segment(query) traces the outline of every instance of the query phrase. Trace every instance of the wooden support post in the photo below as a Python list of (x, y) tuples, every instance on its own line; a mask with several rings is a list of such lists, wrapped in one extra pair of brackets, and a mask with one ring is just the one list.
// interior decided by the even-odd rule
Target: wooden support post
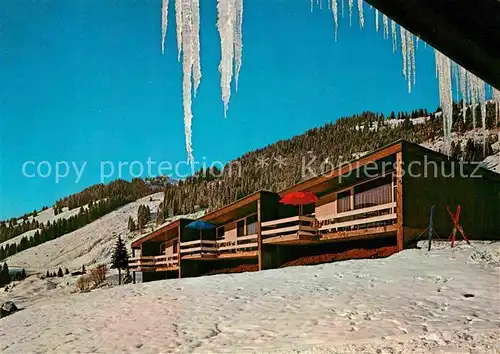
[(178, 240), (177, 249), (178, 259), (177, 257), (178, 265), (178, 277), (180, 280), (181, 276), (181, 246), (180, 248), (181, 242), (182, 223), (182, 219), (179, 223), (178, 230)]
[(397, 250), (399, 251), (403, 250), (404, 244), (404, 239), (403, 216), (403, 185), (402, 181), (403, 173), (403, 166), (402, 151), (396, 152), (396, 178), (397, 198), (396, 202), (397, 220)]
[[(133, 271), (133, 284), (136, 284), (136, 273), (137, 272)], [(132, 248), (132, 257), (135, 257), (135, 250), (136, 249)]]
[(263, 246), (261, 228), (261, 201), (260, 197), (257, 201), (257, 224), (258, 254), (258, 267), (259, 271), (263, 269)]
[(435, 205), (432, 205), (430, 212), (430, 216), (428, 232), (428, 251), (432, 250), (431, 249), (431, 246), (433, 230), (433, 218)]

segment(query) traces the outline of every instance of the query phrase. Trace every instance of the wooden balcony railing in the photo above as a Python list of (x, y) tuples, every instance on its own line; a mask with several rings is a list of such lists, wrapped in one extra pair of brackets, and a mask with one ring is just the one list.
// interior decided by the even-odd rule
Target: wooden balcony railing
[(258, 236), (255, 232), (255, 234), (237, 237), (235, 240), (228, 240), (224, 239), (215, 241), (217, 242), (217, 253), (220, 255), (248, 251), (254, 250), (258, 248), (257, 239), (258, 241)]
[(319, 223), (320, 225), (318, 229), (321, 233), (328, 232), (333, 232), (364, 228), (390, 224), (395, 222), (397, 218), (397, 215), (395, 211), (396, 206), (396, 202), (391, 202), (389, 203), (383, 204), (344, 212), (330, 215), (323, 215)]
[(213, 240), (206, 240), (200, 239), (202, 240), (198, 240), (183, 242), (180, 243), (180, 250), (181, 256), (216, 256), (217, 250), (217, 242)]
[(169, 256), (165, 255), (160, 255), (158, 256), (146, 256), (136, 257), (130, 258), (129, 263), (129, 268), (163, 268), (174, 267), (178, 265), (178, 256), (176, 255)]
[(317, 219), (307, 216), (294, 216), (286, 218), (263, 222), (262, 225), (263, 230), (261, 232), (263, 240), (272, 238), (283, 239), (292, 237), (299, 238), (303, 237), (310, 238), (316, 236), (317, 228), (313, 225)]

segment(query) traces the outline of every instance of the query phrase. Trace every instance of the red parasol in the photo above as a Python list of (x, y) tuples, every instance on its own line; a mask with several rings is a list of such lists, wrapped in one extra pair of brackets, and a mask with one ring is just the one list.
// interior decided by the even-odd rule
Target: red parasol
[(318, 197), (311, 192), (306, 191), (304, 192), (293, 192), (286, 195), (280, 200), (280, 204), (281, 203), (289, 205), (297, 205), (301, 206), (299, 210), (300, 215), (302, 212), (302, 205), (305, 205), (313, 203), (317, 201)]

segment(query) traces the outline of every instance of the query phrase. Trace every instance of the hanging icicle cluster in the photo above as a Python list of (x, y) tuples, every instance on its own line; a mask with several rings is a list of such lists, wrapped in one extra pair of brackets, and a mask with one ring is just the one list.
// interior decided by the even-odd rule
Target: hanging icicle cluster
[[(482, 128), (486, 130), (486, 85), (483, 81), (457, 64), (438, 51), (436, 51), (436, 72), (439, 83), (439, 94), (443, 117), (444, 133), (448, 142), (451, 138), (453, 99), (453, 80), (456, 85), (457, 102), (462, 97), (463, 102), (462, 113), (464, 121), (468, 103), (472, 106), (472, 116), (473, 126), (476, 127), (477, 118), (476, 107), (480, 105), (480, 111)], [(416, 65), (415, 46), (418, 50), (419, 37), (414, 35), (400, 25), (401, 52), (403, 64), (402, 71), (408, 85), (408, 90), (411, 94), (412, 86), (416, 84)], [(397, 52), (398, 42), (397, 23), (391, 20), (392, 47), (393, 52)], [(338, 22), (337, 0), (328, 0), (333, 12), (335, 32), (335, 37), (337, 40)], [(497, 121), (500, 114), (500, 96), (499, 91), (492, 88), (492, 98), (495, 102)], [(382, 13), (383, 28), (383, 39), (389, 39), (389, 18)], [(360, 27), (364, 27), (363, 0), (357, 0)], [(352, 13), (354, 5), (354, 0), (349, 0), (349, 21), (352, 25)], [(379, 11), (375, 8), (375, 31), (379, 31)], [(321, 5), (321, 0), (316, 0), (317, 4)]]
[[(183, 102), (185, 134), (187, 157), (188, 162), (194, 163), (192, 144), (192, 93), (195, 98), (202, 76), (200, 54), (200, 38), (199, 34), (200, 20), (199, 0), (175, 0), (176, 33), (177, 39), (178, 61), (180, 62), (182, 53), (183, 81)], [(231, 92), (231, 83), (234, 71), (236, 90), (238, 86), (238, 81), (242, 60), (242, 34), (243, 0), (218, 0), (218, 20), (217, 25), (221, 39), (221, 61), (219, 65), (221, 76), (222, 99), (224, 103), (224, 116), (226, 116)], [(169, 0), (162, 0), (161, 41), (161, 49), (164, 54), (168, 20)]]
[[(195, 98), (201, 79), (200, 42), (199, 32), (200, 22), (199, 0), (175, 0), (176, 31), (179, 62), (182, 56), (183, 78), (183, 99), (186, 146), (188, 161), (193, 162), (191, 137), (192, 109), (192, 92)], [(452, 61), (435, 49), (436, 69), (439, 86), (439, 94), (443, 117), (444, 132), (446, 140), (450, 141), (451, 137), (453, 98), (453, 78), (456, 84), (458, 101), (460, 95), (463, 101), (462, 112), (464, 122), (468, 103), (472, 106), (472, 114), (473, 126), (476, 127), (476, 106), (480, 104), (481, 126), (486, 129), (486, 84), (480, 79)], [(224, 107), (224, 116), (226, 117), (231, 94), (231, 85), (234, 74), (236, 91), (238, 88), (238, 82), (242, 59), (242, 36), (243, 0), (217, 0), (218, 19), (217, 23), (221, 44), (221, 60), (219, 64), (219, 70), (221, 77), (221, 94)], [(403, 63), (403, 74), (408, 84), (409, 93), (416, 82), (415, 45), (418, 49), (419, 36), (415, 37), (411, 32), (400, 26), (401, 48)], [(335, 37), (337, 41), (339, 22), (339, 1), (341, 1), (341, 13), (344, 18), (344, 0), (326, 0), (333, 15)], [(161, 43), (162, 54), (164, 52), (167, 29), (169, 0), (162, 0)], [(500, 117), (500, 92), (492, 87), (492, 99), (495, 103), (497, 124)], [(392, 50), (396, 53), (398, 44), (396, 22), (391, 19)], [(364, 0), (357, 0), (360, 27), (364, 28)], [(382, 13), (383, 29), (383, 39), (389, 39), (389, 18)], [(352, 14), (355, 0), (348, 0), (349, 22), (352, 25)], [(379, 32), (379, 11), (375, 8), (375, 30)], [(323, 8), (322, 0), (310, 0), (311, 12), (316, 4)]]
[[(183, 99), (184, 121), (185, 139), (188, 162), (193, 163), (192, 136), (192, 83), (194, 83), (194, 95), (196, 98), (196, 93), (201, 80), (201, 69), (200, 50), (199, 29), (200, 23), (199, 4), (199, 0), (175, 0), (176, 24), (177, 45), (178, 53), (178, 61), (180, 61), (182, 53), (183, 81)], [(168, 0), (162, 0), (162, 19), (161, 26), (162, 30), (161, 43), (162, 54), (164, 52), (166, 35), (168, 24)]]
[(442, 114), (444, 133), (445, 138), (449, 144), (451, 140), (452, 117), (453, 107), (452, 90), (451, 67), (451, 60), (437, 50), (435, 50), (435, 55), (437, 75), (438, 76), (439, 92), (440, 105), (442, 110)]
[(219, 32), (221, 43), (221, 60), (219, 66), (219, 71), (221, 75), (221, 80), (222, 98), (224, 105), (224, 115), (226, 118), (231, 92), (231, 83), (233, 75), (233, 67), (235, 74), (235, 81), (238, 82), (238, 78), (241, 65), (242, 49), (242, 15), (243, 7), (242, 0), (218, 0), (218, 16), (217, 27)]

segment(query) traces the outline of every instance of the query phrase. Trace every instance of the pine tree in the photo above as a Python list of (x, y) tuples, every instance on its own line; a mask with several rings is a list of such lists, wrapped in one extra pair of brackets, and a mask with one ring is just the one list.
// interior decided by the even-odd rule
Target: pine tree
[(63, 277), (63, 275), (64, 275), (62, 270), (60, 266), (57, 273), (58, 278), (59, 277)]
[(67, 269), (69, 268), (65, 268), (65, 275), (66, 275), (70, 274), (69, 270)]
[(121, 285), (121, 270), (123, 269), (127, 269), (128, 267), (128, 255), (125, 244), (124, 243), (120, 236), (119, 236), (116, 243), (114, 251), (112, 255), (112, 268), (114, 268), (118, 269), (119, 275), (119, 285)]
[(134, 221), (132, 217), (130, 216), (129, 215), (128, 224), (128, 230), (132, 232), (136, 230), (136, 226)]
[(24, 268), (23, 267), (21, 275), (22, 279), (25, 279), (27, 276)]
[(85, 265), (82, 265), (82, 274), (86, 274), (86, 272)]
[(50, 274), (48, 270), (47, 269), (46, 276), (48, 279), (50, 276)]
[(10, 283), (11, 279), (9, 272), (9, 269), (7, 263), (4, 263), (2, 268), (0, 272), (0, 285), (6, 285)]

